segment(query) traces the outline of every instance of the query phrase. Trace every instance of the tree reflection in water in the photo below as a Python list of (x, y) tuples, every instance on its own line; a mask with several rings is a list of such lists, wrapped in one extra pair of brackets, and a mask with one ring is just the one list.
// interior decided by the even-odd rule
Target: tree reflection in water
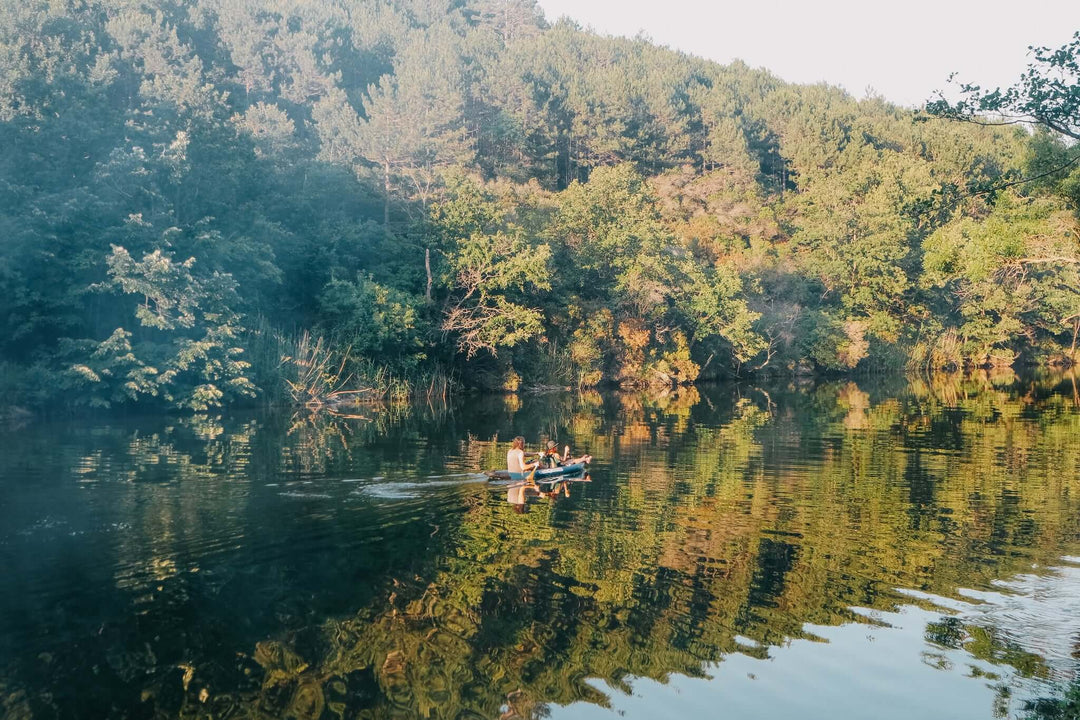
[[(948, 605), (1022, 575), (1043, 574), (1080, 546), (1080, 417), (1070, 378), (1033, 381), (988, 375), (901, 382), (706, 388), (654, 398), (626, 394), (473, 399), (459, 405), (371, 409), (369, 419), (204, 417), (76, 426), (28, 426), (6, 432), (0, 543), (8, 572), (0, 589), (0, 692), (5, 716), (319, 717), (538, 717), (569, 702), (610, 703), (593, 682), (628, 691), (637, 678), (703, 677), (733, 652), (763, 659), (794, 640), (818, 638), (810, 628), (862, 622), (913, 603), (941, 610), (924, 632), (926, 662), (964, 652), (981, 675), (955, 681), (990, 683), (998, 711), (1061, 718), (1075, 706), (1075, 691), (1055, 691), (1077, 667), (1069, 653), (1041, 650), (991, 615), (980, 619)], [(473, 472), (502, 465), (507, 441), (516, 434), (557, 438), (593, 455), (593, 483), (564, 485), (559, 499), (516, 496), (516, 486), (490, 486)]]

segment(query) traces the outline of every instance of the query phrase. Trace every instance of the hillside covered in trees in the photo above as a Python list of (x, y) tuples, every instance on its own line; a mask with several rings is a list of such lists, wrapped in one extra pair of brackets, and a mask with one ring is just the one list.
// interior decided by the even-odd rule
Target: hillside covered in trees
[(744, 64), (720, 65), (637, 40), (602, 37), (567, 22), (549, 23), (532, 0), (0, 0), (0, 399), (0, 405), (44, 406), (63, 398), (91, 405), (145, 404), (199, 409), (250, 399), (312, 398), (355, 385), (392, 393), (455, 384), (489, 389), (537, 385), (665, 385), (758, 372), (783, 373), (1075, 362), (1080, 324), (1080, 171), (1068, 163), (1079, 151), (1055, 133), (930, 119), (871, 96), (860, 101), (830, 86), (794, 86)]

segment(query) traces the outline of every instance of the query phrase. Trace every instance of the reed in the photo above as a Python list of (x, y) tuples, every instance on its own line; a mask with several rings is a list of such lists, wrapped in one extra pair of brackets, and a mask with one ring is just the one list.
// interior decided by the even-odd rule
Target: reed
[(275, 330), (264, 320), (260, 320), (248, 338), (248, 355), (266, 403), (273, 406), (287, 405), (315, 410), (342, 411), (346, 408), (373, 403), (400, 403), (418, 399), (447, 400), (457, 385), (455, 377), (439, 366), (402, 368), (353, 355), (349, 347), (339, 348), (324, 337), (313, 335), (306, 330), (292, 337)]

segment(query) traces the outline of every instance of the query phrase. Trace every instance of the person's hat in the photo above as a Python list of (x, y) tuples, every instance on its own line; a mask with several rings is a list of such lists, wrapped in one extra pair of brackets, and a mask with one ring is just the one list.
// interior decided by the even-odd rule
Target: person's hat
[(547, 449), (551, 450), (557, 447), (557, 443), (553, 440), (549, 440), (546, 445)]

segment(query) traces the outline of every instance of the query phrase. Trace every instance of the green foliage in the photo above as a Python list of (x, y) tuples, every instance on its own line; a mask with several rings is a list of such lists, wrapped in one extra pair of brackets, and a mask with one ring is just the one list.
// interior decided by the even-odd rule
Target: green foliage
[(806, 341), (805, 356), (822, 367), (831, 370), (851, 370), (866, 358), (869, 347), (865, 337), (866, 325), (856, 320), (842, 320), (827, 312), (810, 313), (803, 319)]
[(1037, 124), (1064, 135), (1080, 140), (1080, 31), (1076, 31), (1071, 41), (1059, 48), (1028, 47), (1034, 58), (1015, 85), (1005, 89), (984, 90), (978, 85), (962, 83), (960, 87), (962, 99), (952, 104), (942, 96), (926, 105), (927, 112), (937, 116), (969, 120), (975, 120), (988, 114), (1002, 117), (1005, 122), (1023, 121)]
[(224, 401), (255, 396), (255, 388), (247, 373), (250, 364), (241, 358), (244, 350), (237, 345), (240, 319), (229, 307), (236, 299), (233, 278), (216, 272), (204, 278), (193, 275), (194, 258), (178, 263), (162, 251), (154, 251), (136, 262), (124, 247), (115, 246), (108, 259), (110, 280), (107, 286), (141, 298), (133, 313), (147, 333), (139, 352), (146, 360), (139, 358), (130, 341), (133, 334), (118, 327), (108, 339), (95, 344), (86, 362), (74, 364), (71, 371), (73, 378), (85, 386), (90, 405), (103, 405), (158, 396), (183, 408), (202, 410), (222, 405)]
[[(721, 262), (706, 268), (682, 244), (663, 219), (656, 198), (643, 179), (629, 164), (595, 170), (588, 184), (575, 183), (558, 196), (559, 210), (547, 233), (557, 244), (556, 294), (565, 305), (558, 313), (568, 319), (565, 335), (576, 338), (572, 352), (586, 359), (599, 352), (603, 360), (593, 360), (585, 374), (594, 384), (601, 379), (637, 384), (692, 382), (701, 368), (691, 357), (718, 343), (727, 347), (738, 363), (751, 359), (763, 346), (752, 326), (757, 317), (740, 297), (743, 282), (734, 268)], [(611, 318), (607, 331), (582, 330), (579, 324), (592, 325), (589, 316), (606, 306)], [(599, 331), (599, 342), (589, 339)]]
[(381, 285), (368, 278), (361, 277), (354, 282), (335, 280), (327, 284), (319, 298), (320, 324), (326, 335), (334, 338), (335, 344), (361, 356), (376, 359), (396, 358), (418, 353), (424, 346), (426, 331), (422, 299), (399, 290)]
[(131, 334), (119, 327), (111, 336), (94, 347), (85, 364), (72, 365), (71, 371), (76, 380), (91, 384), (87, 393), (90, 405), (108, 407), (112, 404), (138, 400), (142, 396), (157, 396), (160, 385), (169, 381), (172, 375), (159, 374), (155, 368), (149, 367), (134, 356), (130, 342)]
[[(1077, 147), (1064, 142), (1076, 88), (1051, 83), (1052, 74), (1075, 78), (1076, 41), (1057, 51), (1039, 50), (1020, 87), (994, 95), (974, 90), (952, 115), (1014, 109), (1052, 129), (1032, 136), (972, 125), (912, 122), (913, 114), (873, 98), (858, 102), (837, 88), (793, 86), (739, 63), (722, 66), (634, 39), (600, 37), (565, 21), (549, 26), (533, 1), (286, 3), (208, 0), (143, 7), (118, 1), (0, 3), (0, 352), (26, 386), (11, 397), (46, 406), (64, 389), (95, 405), (137, 401), (204, 408), (251, 396), (253, 381), (280, 388), (276, 360), (245, 367), (240, 342), (314, 332), (358, 363), (386, 363), (386, 372), (489, 383), (669, 385), (748, 371), (845, 370), (887, 365), (902, 356), (985, 363), (1012, 359), (1071, 363), (1076, 356), (1072, 263), (1019, 262), (1023, 271), (996, 287), (992, 279), (1017, 266), (1016, 246), (1036, 258), (1073, 258), (1080, 185)], [(1060, 202), (1038, 219), (1010, 210), (1021, 197), (1042, 208), (1046, 195)], [(1019, 176), (1035, 178), (1014, 196), (1001, 193)], [(969, 265), (953, 271), (948, 258), (960, 254)]]
[(549, 247), (543, 244), (533, 246), (527, 243), (520, 232), (511, 231), (488, 234), (474, 233), (458, 240), (454, 249), (448, 253), (447, 261), (453, 277), (451, 294), (440, 328), (455, 336), (458, 349), (470, 357), (483, 350), (494, 354), (502, 347), (510, 348), (542, 333), (542, 312), (513, 299), (531, 289), (550, 289), (548, 277)]
[(445, 297), (440, 328), (454, 338), (457, 350), (470, 359), (482, 351), (493, 356), (502, 348), (510, 348), (542, 335), (543, 313), (533, 304), (537, 293), (551, 288), (548, 267), (552, 252), (548, 245), (529, 241), (524, 228), (502, 208), (497, 198), (476, 182), (460, 175), (451, 178), (446, 199), (432, 206), (427, 228), (433, 243), (442, 253)]
[(938, 230), (924, 241), (924, 283), (943, 289), (955, 297), (955, 314), (940, 333), (955, 333), (959, 341), (959, 352), (964, 361), (976, 365), (1000, 363), (1011, 364), (1014, 357), (1026, 347), (1032, 349), (1067, 346), (1075, 353), (1076, 344), (1069, 344), (1080, 315), (1080, 247), (1076, 242), (1075, 224), (1058, 201), (1047, 198), (1030, 199), (1005, 195), (985, 219), (960, 218)]

